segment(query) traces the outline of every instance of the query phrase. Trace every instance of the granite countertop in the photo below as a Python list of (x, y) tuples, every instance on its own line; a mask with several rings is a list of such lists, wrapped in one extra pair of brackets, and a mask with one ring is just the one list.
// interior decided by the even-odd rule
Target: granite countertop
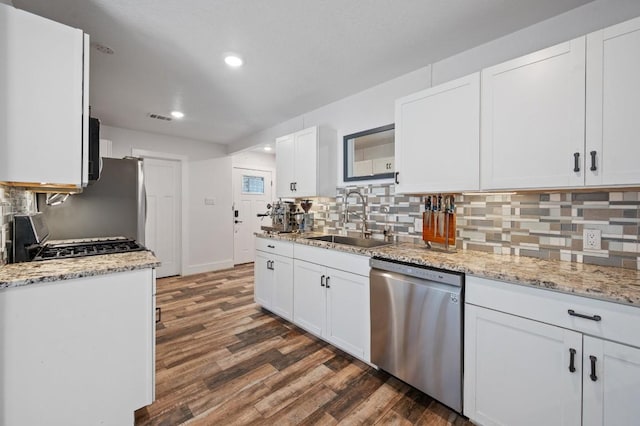
[(149, 268), (159, 267), (160, 262), (151, 251), (138, 251), (133, 252), (99, 255), (64, 259), (39, 261), (11, 264), (0, 266), (0, 290), (11, 287), (17, 287), (31, 284), (64, 280)]
[(473, 276), (504, 281), (516, 284), (531, 286), (603, 300), (640, 306), (640, 271), (628, 269), (560, 261), (546, 260), (520, 256), (500, 255), (468, 250), (461, 250), (455, 253), (447, 253), (430, 250), (423, 245), (408, 243), (399, 243), (373, 248), (363, 248), (306, 239), (310, 234), (274, 234), (268, 235), (257, 233), (258, 237), (271, 238), (369, 256), (373, 256), (464, 273)]

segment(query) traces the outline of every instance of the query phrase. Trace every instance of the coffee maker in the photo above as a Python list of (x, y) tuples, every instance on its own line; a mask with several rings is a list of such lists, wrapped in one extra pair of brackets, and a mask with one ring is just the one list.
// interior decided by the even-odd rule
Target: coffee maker
[(295, 203), (287, 201), (278, 201), (267, 205), (267, 212), (256, 216), (261, 217), (270, 217), (272, 221), (272, 226), (260, 226), (263, 231), (284, 233), (298, 231), (298, 223), (296, 219), (296, 213), (297, 207)]
[(272, 226), (261, 226), (262, 231), (283, 233), (294, 232), (308, 232), (313, 230), (314, 220), (313, 213), (308, 213), (312, 205), (311, 200), (303, 200), (300, 205), (304, 211), (300, 211), (296, 203), (289, 201), (283, 201), (279, 200), (267, 205), (267, 212), (256, 216), (261, 217), (270, 217), (272, 221)]

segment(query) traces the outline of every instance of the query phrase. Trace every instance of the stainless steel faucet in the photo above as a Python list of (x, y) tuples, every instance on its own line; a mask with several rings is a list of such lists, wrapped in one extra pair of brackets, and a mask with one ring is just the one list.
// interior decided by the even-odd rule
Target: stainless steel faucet
[(363, 194), (358, 190), (352, 190), (345, 195), (345, 201), (344, 222), (347, 223), (349, 222), (348, 200), (351, 195), (356, 195), (360, 197), (362, 202), (362, 212), (361, 216), (362, 222), (362, 238), (368, 238), (371, 234), (367, 227), (367, 220), (366, 211), (367, 203), (365, 198)]

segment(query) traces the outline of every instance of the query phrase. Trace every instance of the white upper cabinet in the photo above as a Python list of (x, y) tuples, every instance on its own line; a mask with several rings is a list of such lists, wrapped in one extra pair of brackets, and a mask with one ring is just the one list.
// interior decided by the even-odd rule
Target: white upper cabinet
[(276, 197), (295, 198), (322, 196), (335, 196), (336, 188), (336, 155), (337, 145), (336, 132), (331, 129), (314, 126), (276, 139), (276, 166), (277, 172)]
[(585, 169), (587, 185), (636, 185), (640, 183), (640, 114), (640, 17), (590, 34), (587, 37), (587, 52), (586, 149), (587, 163)]
[(88, 81), (89, 37), (81, 31), (0, 3), (0, 25), (3, 35), (0, 44), (0, 130), (0, 181), (23, 183), (30, 185), (45, 182), (62, 186), (81, 187), (87, 183), (88, 140)]
[(585, 83), (585, 36), (482, 70), (481, 167), (481, 189), (513, 189), (570, 187), (584, 185)]
[(480, 74), (476, 73), (408, 96), (396, 101), (395, 112), (396, 127), (395, 140), (396, 180), (396, 193), (407, 193), (453, 192), (479, 189), (479, 144), (480, 122)]
[(295, 155), (294, 142), (295, 138), (293, 133), (276, 139), (276, 168), (277, 172), (276, 179), (276, 196), (288, 198), (296, 196), (293, 193), (294, 171)]

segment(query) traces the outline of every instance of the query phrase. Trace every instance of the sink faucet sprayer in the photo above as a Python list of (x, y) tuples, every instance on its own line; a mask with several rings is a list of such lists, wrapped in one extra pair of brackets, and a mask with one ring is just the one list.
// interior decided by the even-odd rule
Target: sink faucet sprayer
[(365, 198), (363, 194), (358, 190), (353, 190), (348, 192), (345, 196), (345, 200), (344, 205), (345, 203), (344, 214), (344, 222), (345, 224), (349, 222), (348, 199), (351, 195), (356, 195), (360, 197), (362, 202), (362, 214), (360, 215), (362, 220), (362, 238), (368, 238), (372, 233), (367, 229), (367, 225), (366, 221), (367, 221), (366, 211), (367, 203)]

